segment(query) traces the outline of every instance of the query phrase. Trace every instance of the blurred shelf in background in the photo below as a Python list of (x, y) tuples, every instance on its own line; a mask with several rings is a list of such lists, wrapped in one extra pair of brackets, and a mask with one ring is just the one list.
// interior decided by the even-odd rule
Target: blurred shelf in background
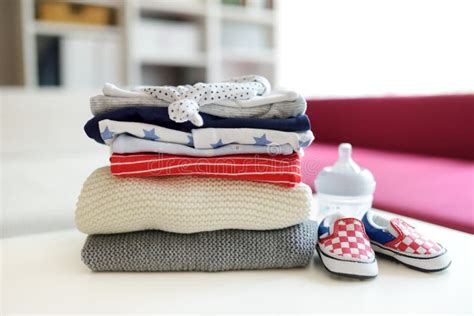
[(223, 56), (224, 62), (232, 62), (237, 63), (241, 62), (245, 63), (268, 64), (273, 64), (275, 61), (274, 51), (270, 49), (266, 50), (264, 49), (258, 50), (244, 50), (232, 49), (230, 50), (224, 50)]
[(274, 11), (273, 9), (249, 7), (244, 6), (240, 6), (222, 5), (222, 17), (224, 20), (235, 21), (246, 22), (265, 25), (273, 25), (274, 19)]
[[(0, 53), (10, 59), (8, 63), (0, 64), (6, 70), (0, 69), (0, 85), (22, 85), (29, 87), (56, 86), (70, 88), (98, 88), (106, 81), (128, 86), (144, 84), (176, 84), (223, 80), (230, 76), (252, 73), (259, 73), (274, 81), (275, 75), (275, 21), (275, 2), (270, 0), (64, 0), (21, 0), (17, 1), (0, 1), (0, 28), (14, 30), (0, 47)], [(8, 42), (17, 44), (13, 50)]]
[(79, 33), (89, 36), (98, 34), (103, 35), (110, 35), (115, 36), (120, 35), (120, 28), (116, 26), (100, 25), (77, 24), (73, 24), (61, 22), (38, 21), (31, 24), (32, 28), (28, 31), (41, 35), (50, 35), (63, 36), (65, 37)]
[(139, 63), (143, 65), (159, 65), (168, 66), (191, 67), (199, 67), (206, 68), (206, 56), (201, 53), (188, 56), (184, 56), (168, 54), (169, 55), (162, 54), (160, 53), (153, 56), (144, 56), (139, 59)]
[(180, 16), (198, 16), (205, 17), (207, 12), (206, 1), (196, 0), (157, 0), (136, 0), (139, 2), (139, 6), (142, 11), (154, 12), (163, 13), (174, 14)]

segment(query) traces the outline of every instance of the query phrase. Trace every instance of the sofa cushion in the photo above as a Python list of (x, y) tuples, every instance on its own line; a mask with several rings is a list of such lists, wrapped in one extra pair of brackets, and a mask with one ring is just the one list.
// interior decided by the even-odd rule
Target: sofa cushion
[[(367, 168), (373, 172), (377, 183), (374, 201), (374, 207), (407, 216), (464, 231), (474, 234), (474, 195), (472, 191), (474, 183), (474, 161), (428, 156), (354, 147), (353, 157), (360, 165)], [(333, 164), (337, 157), (337, 145), (317, 143), (306, 149), (302, 162), (303, 181), (314, 189), (314, 181), (317, 174), (323, 167)]]
[(461, 95), (397, 97), (338, 99), (322, 99), (308, 100), (307, 114), (310, 118), (312, 127), (318, 141), (335, 144), (347, 141), (356, 147), (365, 147), (422, 154), (465, 159), (474, 159), (474, 143), (472, 139), (474, 131), (474, 94)]

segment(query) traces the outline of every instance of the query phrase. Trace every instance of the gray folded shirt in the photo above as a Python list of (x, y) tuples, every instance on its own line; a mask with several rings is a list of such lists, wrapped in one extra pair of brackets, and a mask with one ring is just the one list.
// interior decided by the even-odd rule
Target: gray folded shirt
[(127, 233), (103, 235), (89, 235), (82, 250), (82, 261), (93, 271), (134, 271), (138, 272), (153, 271), (206, 271), (211, 272), (233, 270), (244, 270), (303, 267), (309, 263), (314, 253), (317, 236), (317, 223), (313, 221), (306, 222), (283, 229), (262, 231), (244, 230), (221, 230), (188, 234), (178, 234), (155, 230), (150, 230)]
[[(303, 97), (297, 96), (295, 100), (278, 102), (250, 107), (242, 107), (213, 104), (202, 105), (199, 110), (200, 112), (221, 117), (234, 118), (286, 118), (293, 117), (304, 114), (307, 106), (306, 101)], [(170, 104), (165, 101), (157, 99), (153, 99), (145, 97), (114, 97), (99, 95), (90, 98), (90, 107), (93, 115), (97, 115), (101, 113), (109, 112), (124, 107), (139, 106), (166, 107)]]

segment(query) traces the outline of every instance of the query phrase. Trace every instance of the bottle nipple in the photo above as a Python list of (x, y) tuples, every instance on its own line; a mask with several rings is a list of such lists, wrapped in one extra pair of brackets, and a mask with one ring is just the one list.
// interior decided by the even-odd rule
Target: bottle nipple
[(352, 148), (351, 144), (347, 143), (343, 143), (339, 145), (338, 151), (339, 157), (337, 161), (333, 167), (333, 171), (343, 173), (358, 173), (362, 170), (352, 158), (351, 156), (352, 152)]
[(350, 159), (351, 159), (352, 148), (351, 144), (347, 143), (343, 143), (339, 145), (338, 151), (339, 155), (339, 159), (346, 161)]

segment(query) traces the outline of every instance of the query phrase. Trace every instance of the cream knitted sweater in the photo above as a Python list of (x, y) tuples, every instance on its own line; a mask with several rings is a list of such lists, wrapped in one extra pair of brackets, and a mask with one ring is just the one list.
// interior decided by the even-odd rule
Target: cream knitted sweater
[(182, 176), (157, 178), (116, 178), (111, 175), (107, 166), (93, 172), (85, 182), (77, 204), (76, 223), (79, 230), (87, 234), (104, 234), (128, 232), (151, 229), (156, 229), (179, 233), (190, 233), (226, 229), (264, 230), (283, 228), (303, 222), (310, 214), (312, 197), (310, 188), (304, 183), (290, 189), (271, 184), (246, 181)]

